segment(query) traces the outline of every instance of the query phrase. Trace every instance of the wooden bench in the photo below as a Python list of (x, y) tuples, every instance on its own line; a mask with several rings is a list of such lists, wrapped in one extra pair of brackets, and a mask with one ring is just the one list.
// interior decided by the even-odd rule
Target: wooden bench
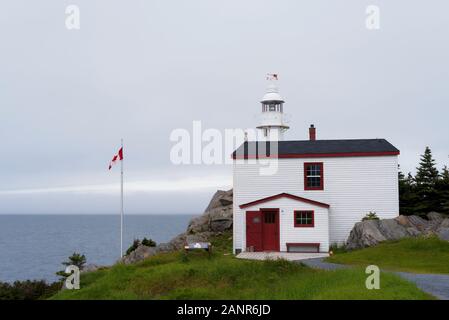
[(204, 250), (211, 254), (212, 248), (212, 244), (209, 242), (193, 242), (191, 243), (187, 243), (184, 247), (185, 251), (188, 252), (194, 250)]
[[(320, 251), (320, 243), (286, 243), (287, 248), (287, 252), (310, 253), (313, 252), (319, 253)], [(302, 250), (295, 251), (291, 251), (290, 248), (293, 247), (303, 247), (307, 248), (308, 247), (313, 248), (317, 251), (309, 251), (305, 250), (301, 251)]]

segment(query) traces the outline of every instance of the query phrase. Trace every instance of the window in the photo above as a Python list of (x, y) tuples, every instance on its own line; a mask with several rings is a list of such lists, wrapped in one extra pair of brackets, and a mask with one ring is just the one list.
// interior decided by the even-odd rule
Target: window
[(314, 211), (294, 211), (294, 226), (297, 227), (314, 227)]
[(323, 163), (319, 162), (321, 163), (304, 163), (304, 189), (307, 190), (323, 190), (324, 188), (324, 180), (323, 167)]
[(266, 211), (268, 212), (264, 212), (264, 223), (267, 224), (271, 224), (275, 223), (275, 219), (276, 213), (271, 211)]

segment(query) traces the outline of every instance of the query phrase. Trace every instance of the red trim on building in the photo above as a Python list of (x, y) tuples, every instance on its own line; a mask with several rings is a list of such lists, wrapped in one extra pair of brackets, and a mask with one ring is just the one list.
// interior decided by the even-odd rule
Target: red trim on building
[[(304, 190), (324, 190), (324, 167), (323, 162), (305, 162), (304, 165)], [(307, 185), (307, 166), (309, 165), (319, 165), (320, 167), (320, 186), (318, 187), (311, 187)]]
[(273, 200), (280, 198), (285, 197), (302, 202), (311, 204), (326, 208), (329, 208), (330, 206), (331, 205), (327, 204), (313, 200), (297, 196), (287, 193), (281, 193), (276, 195), (264, 198), (247, 203), (239, 205), (240, 210), (241, 209), (245, 208), (258, 204)]
[[(294, 227), (305, 228), (313, 228), (314, 226), (314, 220), (315, 222), (314, 215), (314, 211), (312, 210), (294, 210), (294, 216), (293, 214), (294, 220)], [(312, 223), (310, 224), (297, 224), (296, 221), (296, 214), (298, 213), (311, 213), (312, 215)]]
[(262, 158), (260, 159), (269, 158), (310, 158), (333, 157), (357, 157), (380, 156), (389, 156), (398, 155), (401, 153), (398, 151), (389, 151), (387, 152), (361, 152), (339, 153), (321, 153), (288, 154), (283, 154), (267, 156), (265, 155), (240, 155), (238, 156), (234, 154), (232, 156), (233, 159), (255, 159)]

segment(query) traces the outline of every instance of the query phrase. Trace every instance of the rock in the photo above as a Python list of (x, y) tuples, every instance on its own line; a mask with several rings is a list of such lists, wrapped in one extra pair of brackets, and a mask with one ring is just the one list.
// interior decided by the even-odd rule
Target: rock
[(207, 212), (215, 208), (230, 205), (233, 203), (233, 189), (227, 190), (229, 191), (218, 190), (213, 196), (205, 211), (206, 212)]
[(446, 218), (441, 222), (440, 227), (443, 228), (449, 228), (449, 218)]
[(187, 230), (187, 233), (193, 233), (191, 234), (207, 231), (209, 228), (210, 217), (207, 215), (201, 215), (203, 216), (196, 217), (192, 219), (189, 223)]
[(448, 241), (449, 241), (449, 228), (439, 228), (439, 229), (437, 233), (438, 237), (443, 240)]
[(422, 234), (421, 233), (421, 232), (415, 228), (413, 227), (408, 227), (410, 228), (406, 228), (406, 229), (408, 233), (411, 237), (416, 237)]
[(210, 238), (212, 236), (216, 234), (216, 233), (208, 231), (206, 232), (204, 232), (191, 235), (193, 234), (191, 234), (186, 236), (186, 243), (199, 242), (207, 242)]
[(158, 252), (168, 252), (176, 250), (176, 249), (172, 243), (162, 243), (156, 246), (157, 253)]
[(150, 247), (142, 245), (139, 245), (137, 248), (128, 255), (124, 256), (121, 260), (122, 263), (127, 264), (131, 264), (139, 262), (157, 253), (157, 251), (156, 247)]
[(205, 211), (201, 216), (193, 218), (190, 222), (187, 229), (187, 234), (194, 234), (211, 231), (214, 232), (223, 232), (232, 228), (233, 218), (233, 210), (232, 205), (233, 189), (226, 191), (220, 190), (215, 193)]
[(420, 231), (421, 231), (425, 230), (428, 226), (428, 222), (429, 221), (425, 220), (419, 216), (412, 215), (414, 216), (408, 216), (408, 219), (411, 225)]
[[(234, 204), (233, 203), (232, 199), (231, 200), (229, 200), (224, 198), (219, 200), (222, 206), (226, 206)], [(231, 199), (232, 197), (232, 196), (231, 194)]]
[(410, 227), (411, 225), (410, 220), (409, 222), (408, 216), (402, 215), (400, 215), (394, 219), (401, 225), (405, 227)]
[(357, 249), (372, 246), (378, 244), (379, 242), (387, 240), (382, 234), (379, 229), (379, 220), (367, 220), (365, 221), (356, 223), (354, 227), (351, 232), (347, 241), (347, 250)]
[(427, 218), (431, 221), (437, 221), (441, 223), (442, 221), (445, 217), (444, 215), (437, 212), (432, 211), (427, 214)]
[(347, 242), (347, 248), (351, 250), (372, 246), (387, 240), (398, 240), (406, 237), (429, 236), (437, 235), (441, 239), (449, 241), (449, 217), (436, 212), (431, 212), (427, 215), (428, 221), (418, 216), (405, 216), (401, 215), (393, 219), (372, 220), (368, 220), (356, 223), (349, 236)]
[(186, 238), (187, 234), (185, 233), (181, 233), (183, 234), (180, 234), (171, 240), (170, 240), (169, 244), (171, 245), (174, 250), (179, 250), (183, 248), (186, 243)]
[(217, 232), (222, 232), (228, 230), (232, 227), (233, 220), (228, 218), (225, 218), (221, 219), (216, 219), (211, 221), (211, 225), (210, 227), (212, 231)]
[(394, 219), (386, 219), (382, 220), (379, 220), (378, 228), (382, 235), (388, 240), (398, 240), (404, 237), (410, 236), (410, 234), (407, 230), (407, 228), (405, 228), (401, 225)]
[(81, 271), (81, 273), (84, 273), (96, 271), (102, 267), (95, 264), (88, 264), (86, 265), (85, 265)]
[(443, 216), (443, 219), (439, 225), (438, 229), (436, 232), (437, 236), (441, 239), (447, 241), (449, 241), (449, 218)]
[(212, 236), (232, 229), (233, 219), (233, 189), (227, 191), (219, 190), (214, 194), (204, 213), (200, 216), (193, 218), (189, 223), (186, 232), (175, 237), (169, 242), (175, 250), (182, 249), (187, 242), (207, 242)]

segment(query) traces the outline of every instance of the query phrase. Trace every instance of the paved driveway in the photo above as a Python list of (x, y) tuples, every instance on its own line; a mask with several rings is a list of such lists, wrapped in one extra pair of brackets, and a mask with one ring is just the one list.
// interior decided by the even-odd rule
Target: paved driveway
[[(398, 275), (405, 279), (410, 281), (416, 284), (418, 288), (440, 299), (445, 300), (449, 300), (449, 275), (431, 274), (419, 274), (404, 272), (392, 272)], [(351, 266), (332, 263), (325, 262), (323, 258), (314, 258), (310, 259), (302, 260), (300, 262), (312, 268), (316, 268), (326, 270), (334, 270), (351, 267)]]

